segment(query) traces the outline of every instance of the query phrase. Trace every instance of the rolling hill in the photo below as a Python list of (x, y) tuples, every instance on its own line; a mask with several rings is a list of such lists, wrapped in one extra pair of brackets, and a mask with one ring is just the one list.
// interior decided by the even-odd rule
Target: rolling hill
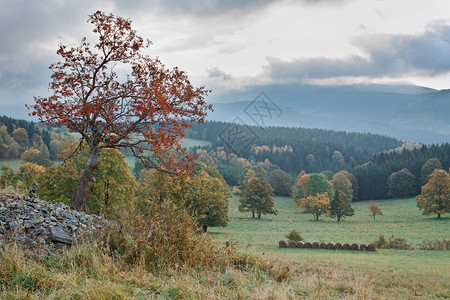
[(250, 118), (247, 113), (255, 104), (252, 100), (259, 99), (262, 91), (267, 96), (269, 105), (276, 105), (271, 118), (265, 118), (265, 125), (272, 126), (282, 126), (314, 128), (353, 132), (367, 132), (386, 135), (403, 140), (430, 144), (435, 143), (442, 143), (450, 141), (450, 90), (437, 90), (410, 85), (395, 85), (367, 84), (340, 86), (321, 86), (298, 84), (273, 84), (271, 85), (254, 85), (241, 90), (234, 90), (226, 94), (211, 96), (210, 101), (214, 102), (214, 112), (209, 114), (209, 120), (226, 121), (232, 121), (239, 117), (241, 122), (250, 125), (255, 125), (255, 120)]

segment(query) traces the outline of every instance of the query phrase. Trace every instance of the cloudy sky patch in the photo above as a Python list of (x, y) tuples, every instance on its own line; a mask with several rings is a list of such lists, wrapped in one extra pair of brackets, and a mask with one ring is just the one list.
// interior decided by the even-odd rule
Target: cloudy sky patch
[(308, 82), (316, 80), (331, 83), (340, 83), (344, 77), (347, 83), (358, 82), (407, 82), (439, 89), (450, 88), (450, 3), (446, 0), (304, 0), (300, 1), (290, 0), (199, 0), (146, 0), (130, 1), (82, 0), (78, 1), (64, 0), (3, 0), (0, 6), (0, 112), (15, 106), (22, 116), (26, 113), (22, 106), (26, 103), (32, 103), (33, 96), (49, 96), (48, 85), (50, 78), (49, 65), (59, 59), (55, 53), (59, 42), (67, 44), (78, 43), (84, 35), (93, 43), (90, 24), (86, 22), (88, 15), (100, 10), (131, 19), (138, 34), (153, 41), (148, 54), (159, 57), (168, 67), (177, 66), (186, 71), (196, 85), (204, 84), (218, 93), (250, 84), (276, 83), (282, 81)]

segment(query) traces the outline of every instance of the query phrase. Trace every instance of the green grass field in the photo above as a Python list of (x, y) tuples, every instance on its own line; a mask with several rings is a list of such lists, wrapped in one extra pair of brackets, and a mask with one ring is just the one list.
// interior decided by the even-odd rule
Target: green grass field
[[(412, 286), (421, 282), (420, 294), (450, 297), (450, 251), (433, 251), (419, 250), (420, 245), (424, 240), (450, 239), (450, 214), (445, 215), (439, 220), (434, 216), (424, 216), (416, 207), (414, 198), (375, 201), (383, 211), (384, 216), (377, 216), (375, 222), (369, 214), (367, 202), (354, 202), (355, 215), (347, 218), (339, 223), (334, 219), (322, 216), (320, 221), (314, 221), (311, 214), (300, 213), (294, 206), (291, 198), (275, 197), (275, 206), (280, 214), (263, 216), (261, 220), (252, 219), (250, 213), (244, 214), (238, 212), (238, 197), (234, 196), (230, 201), (229, 222), (228, 227), (218, 227), (209, 229), (211, 236), (220, 243), (231, 242), (239, 250), (246, 250), (258, 252), (271, 259), (291, 260), (295, 264), (302, 264), (308, 267), (315, 266), (320, 269), (331, 266), (354, 274), (364, 274), (368, 272), (374, 274), (371, 278), (375, 284), (374, 290), (381, 288), (378, 283), (388, 284), (392, 279), (392, 287), (396, 284), (405, 288), (408, 292), (397, 294), (398, 298), (408, 298), (411, 293)], [(388, 238), (392, 235), (406, 239), (415, 249), (411, 250), (403, 250), (379, 249), (375, 252), (313, 249), (280, 249), (277, 241), (286, 240), (285, 235), (293, 229), (300, 231), (306, 241), (353, 243), (371, 243), (381, 235)]]
[(182, 141), (182, 146), (186, 148), (188, 148), (198, 146), (206, 146), (211, 144), (211, 142), (207, 141), (200, 140), (188, 138), (184, 138)]
[(230, 208), (229, 215), (230, 221), (228, 227), (211, 228), (211, 233), (218, 239), (224, 241), (228, 239), (247, 247), (264, 247), (277, 246), (279, 240), (284, 239), (286, 234), (293, 229), (300, 231), (307, 241), (351, 243), (363, 243), (367, 244), (377, 239), (379, 235), (383, 235), (387, 238), (392, 235), (404, 238), (416, 248), (425, 240), (442, 239), (450, 239), (450, 214), (444, 215), (442, 219), (431, 216), (425, 216), (417, 209), (414, 198), (376, 201), (385, 216), (377, 216), (375, 222), (369, 214), (367, 202), (354, 202), (355, 215), (344, 219), (340, 222), (322, 215), (319, 221), (314, 221), (311, 214), (301, 213), (299, 209), (295, 208), (291, 198), (275, 197), (275, 206), (279, 213), (277, 216), (272, 215), (262, 216), (261, 220), (252, 219), (250, 213), (244, 214), (238, 212), (238, 197), (234, 196), (230, 201)]
[[(13, 169), (14, 170), (18, 170), (20, 165), (21, 161), (20, 159), (13, 159), (9, 160), (0, 160), (0, 166), (5, 165)], [(0, 173), (1, 175), (1, 170)]]

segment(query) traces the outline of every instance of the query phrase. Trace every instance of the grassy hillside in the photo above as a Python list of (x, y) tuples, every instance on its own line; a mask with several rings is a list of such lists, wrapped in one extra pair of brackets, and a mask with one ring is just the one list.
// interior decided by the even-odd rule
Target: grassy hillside
[(321, 215), (319, 222), (314, 222), (311, 214), (300, 213), (299, 209), (295, 208), (291, 198), (275, 197), (275, 207), (280, 213), (276, 216), (263, 216), (261, 220), (252, 219), (250, 213), (244, 214), (238, 212), (238, 197), (234, 196), (230, 201), (230, 224), (226, 227), (211, 228), (211, 231), (216, 239), (223, 241), (232, 240), (246, 247), (263, 248), (272, 246), (276, 248), (279, 240), (284, 239), (284, 235), (293, 229), (300, 231), (307, 241), (318, 241), (348, 243), (369, 243), (377, 239), (379, 235), (383, 235), (387, 238), (392, 235), (404, 238), (416, 248), (425, 240), (450, 238), (450, 216), (444, 214), (444, 218), (439, 220), (431, 216), (425, 216), (417, 209), (414, 198), (376, 201), (384, 213), (384, 217), (377, 216), (375, 221), (369, 215), (368, 202), (357, 202), (352, 204), (356, 215), (347, 218), (339, 223), (332, 219)]
[[(322, 274), (329, 272), (322, 283), (326, 286), (342, 279), (348, 274), (354, 274), (354, 284), (360, 284), (363, 280), (371, 280), (372, 287), (364, 287), (382, 298), (382, 294), (389, 298), (407, 299), (415, 294), (450, 297), (450, 251), (434, 251), (418, 250), (423, 241), (438, 239), (450, 239), (450, 216), (446, 215), (440, 220), (430, 216), (423, 216), (416, 207), (414, 198), (377, 201), (385, 216), (379, 217), (374, 221), (368, 214), (368, 202), (354, 203), (355, 215), (338, 223), (333, 219), (322, 216), (319, 222), (312, 221), (312, 215), (301, 213), (294, 206), (290, 198), (275, 197), (275, 205), (279, 212), (277, 216), (264, 216), (261, 220), (251, 219), (251, 215), (238, 213), (238, 197), (234, 196), (230, 202), (230, 222), (227, 228), (211, 228), (210, 233), (213, 238), (221, 243), (231, 242), (238, 250), (256, 251), (271, 259), (282, 260), (291, 260), (293, 264), (309, 269), (310, 275), (320, 282)], [(388, 238), (392, 235), (404, 238), (415, 247), (415, 250), (388, 250), (378, 249), (375, 253), (355, 251), (344, 251), (313, 249), (278, 249), (278, 240), (286, 240), (285, 235), (293, 229), (300, 231), (306, 241), (316, 241), (348, 243), (371, 243), (381, 234)], [(306, 274), (300, 274), (301, 279), (308, 280)]]
[[(237, 197), (231, 200), (230, 225), (225, 228), (210, 228), (211, 236), (224, 246), (224, 241), (232, 241), (237, 250), (220, 250), (212, 245), (200, 235), (193, 236), (197, 244), (202, 244), (189, 257), (187, 262), (171, 267), (159, 264), (150, 271), (144, 261), (129, 262), (126, 256), (113, 256), (101, 246), (95, 243), (77, 246), (62, 255), (29, 256), (13, 246), (0, 247), (0, 299), (401, 299), (450, 298), (449, 251), (399, 250), (380, 250), (373, 252), (300, 249), (281, 249), (277, 247), (278, 240), (283, 239), (285, 233), (294, 228), (301, 231), (308, 240), (322, 240), (367, 242), (381, 233), (394, 234), (405, 237), (416, 245), (423, 239), (448, 238), (449, 216), (439, 221), (429, 217), (424, 217), (415, 208), (414, 199), (392, 200), (379, 202), (386, 215), (374, 221), (365, 213), (367, 203), (355, 203), (356, 215), (339, 224), (329, 219), (313, 223), (310, 216), (295, 211), (289, 198), (276, 198), (276, 206), (281, 213), (270, 221), (266, 216), (261, 220), (253, 220), (237, 212)], [(204, 264), (188, 264), (190, 260), (203, 262)], [(180, 227), (178, 222), (174, 229)]]

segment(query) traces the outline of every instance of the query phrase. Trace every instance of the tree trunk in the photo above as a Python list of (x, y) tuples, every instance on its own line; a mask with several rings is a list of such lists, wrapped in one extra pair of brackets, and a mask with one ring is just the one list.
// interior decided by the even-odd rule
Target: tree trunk
[(441, 214), (439, 212), (437, 218), (440, 219), (441, 218)]
[(99, 154), (99, 150), (96, 145), (92, 146), (91, 145), (91, 149), (89, 157), (83, 173), (80, 180), (76, 194), (73, 200), (73, 206), (76, 210), (86, 212), (87, 210), (87, 205), (90, 194), (90, 187), (93, 180), (93, 173), (97, 165)]
[(252, 218), (255, 218), (255, 211), (252, 210)]
[(258, 219), (261, 219), (261, 212), (258, 212)]
[(208, 226), (207, 225), (203, 225), (202, 228), (204, 233), (205, 232), (206, 234)]

